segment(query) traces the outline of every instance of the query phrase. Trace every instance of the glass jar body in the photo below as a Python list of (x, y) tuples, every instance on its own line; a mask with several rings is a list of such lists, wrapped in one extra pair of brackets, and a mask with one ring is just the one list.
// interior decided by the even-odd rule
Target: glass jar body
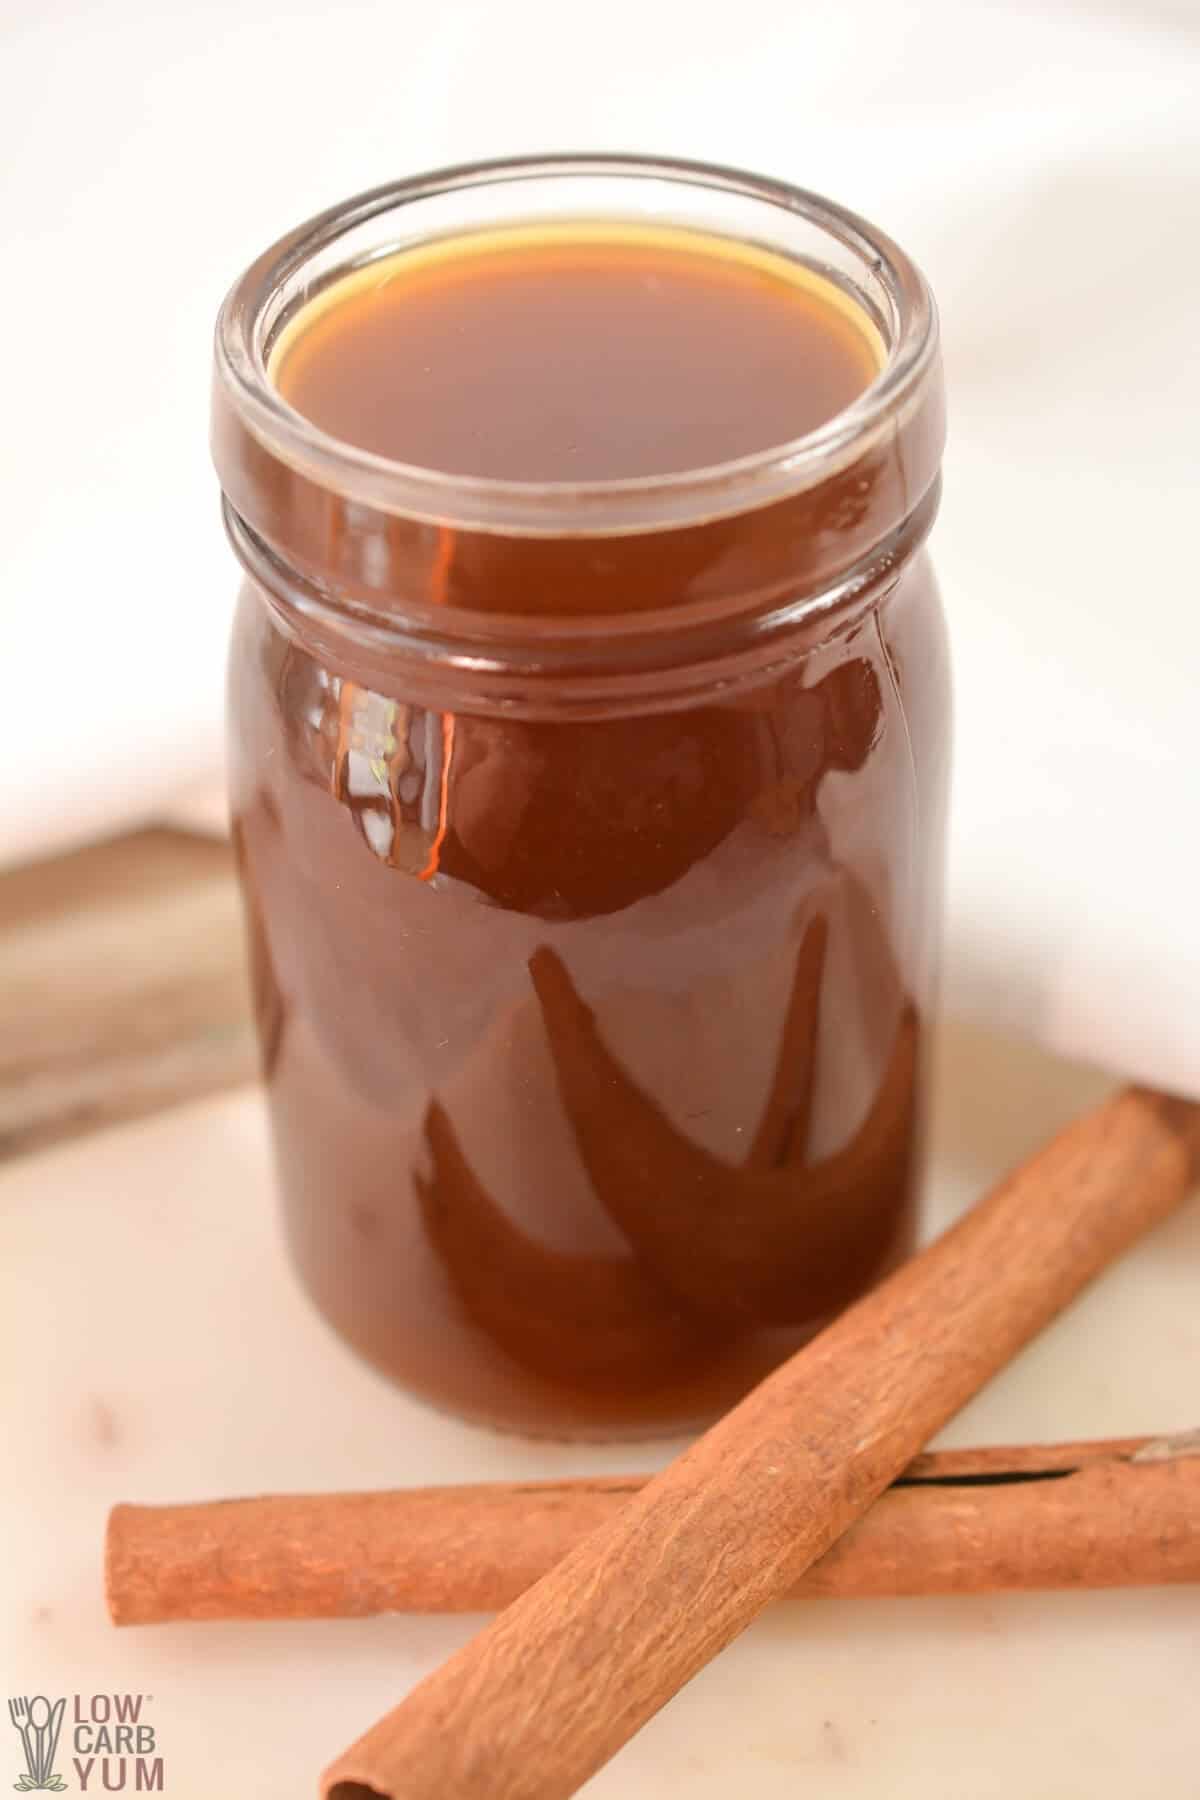
[[(270, 1105), (291, 1251), (313, 1298), (340, 1331), (377, 1364), (438, 1405), (503, 1427), (567, 1437), (685, 1428), (725, 1407), (910, 1248), (936, 955), (949, 723), (945, 639), (924, 545), (936, 508), (944, 424), (935, 310), (919, 271), (884, 234), (819, 196), (744, 172), (659, 159), (555, 156), (445, 170), (361, 194), (278, 241), (235, 283), (218, 320), (212, 439), (230, 537), (246, 571), (231, 660), (231, 792)], [(880, 362), (861, 394), (813, 430), (717, 464), (622, 479), (517, 481), (408, 465), (325, 433), (289, 405), (273, 377), (273, 355), (351, 271), (478, 233), (561, 231), (654, 230), (792, 271), (863, 326)]]
[(918, 545), (868, 598), (748, 676), (667, 700), (528, 716), (461, 696), (434, 704), (405, 661), (298, 630), (259, 580), (243, 586), (231, 664), (231, 773), (235, 838), (247, 903), (260, 1034), (290, 1250), (308, 1290), (335, 1327), (377, 1365), (439, 1406), (501, 1427), (554, 1436), (609, 1436), (683, 1429), (721, 1410), (911, 1249), (938, 931), (950, 710), (943, 618), (926, 555)]

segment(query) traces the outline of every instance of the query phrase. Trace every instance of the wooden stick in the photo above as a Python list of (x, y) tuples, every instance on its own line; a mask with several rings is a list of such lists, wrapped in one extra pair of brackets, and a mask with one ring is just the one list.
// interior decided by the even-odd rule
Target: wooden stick
[(253, 1079), (259, 1069), (246, 975), (243, 920), (229, 846), (180, 833), (145, 831), (5, 873), (0, 885), (0, 1160)]
[[(192, 1505), (115, 1507), (105, 1543), (109, 1614), (119, 1626), (186, 1620), (312, 1619), (403, 1612), (500, 1611), (646, 1485), (646, 1476), (217, 1501)], [(1107, 1587), (1200, 1581), (1200, 1431), (1183, 1437), (938, 1453), (922, 1456), (790, 1590), (794, 1598), (969, 1593), (1038, 1588)]]
[(1195, 1173), (1200, 1139), (1200, 1107), (1130, 1088), (1069, 1127), (946, 1233), (795, 1355), (337, 1759), (321, 1781), (326, 1800), (566, 1800), (672, 1696), (837, 1540), (946, 1421), (1112, 1260), (1180, 1203)]

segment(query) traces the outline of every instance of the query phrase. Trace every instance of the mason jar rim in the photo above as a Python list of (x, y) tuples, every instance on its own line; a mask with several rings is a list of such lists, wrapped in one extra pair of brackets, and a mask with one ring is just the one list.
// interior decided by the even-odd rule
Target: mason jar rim
[[(768, 177), (701, 161), (619, 154), (558, 154), (496, 159), (463, 164), (384, 184), (326, 210), (285, 235), (254, 261), (229, 291), (218, 316), (215, 347), (217, 379), (242, 426), (268, 453), (308, 480), (374, 512), (450, 528), (517, 536), (618, 535), (682, 528), (758, 508), (795, 495), (832, 477), (897, 428), (920, 399), (924, 379), (938, 355), (936, 311), (928, 285), (913, 261), (885, 234), (853, 212), (808, 190)], [(286, 402), (269, 375), (268, 311), (285, 285), (356, 229), (412, 203), (459, 190), (573, 177), (650, 180), (744, 196), (803, 219), (858, 257), (887, 296), (892, 317), (885, 322), (885, 360), (878, 375), (857, 398), (824, 424), (787, 442), (723, 462), (648, 477), (538, 482), (467, 476), (386, 458), (323, 431)]]

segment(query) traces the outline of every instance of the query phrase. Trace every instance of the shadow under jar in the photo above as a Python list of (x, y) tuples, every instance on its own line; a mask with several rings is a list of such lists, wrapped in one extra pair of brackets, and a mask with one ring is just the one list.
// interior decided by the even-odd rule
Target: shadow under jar
[(214, 444), (229, 534), (246, 573), (231, 657), (231, 790), (270, 1108), (290, 1247), (306, 1287), (339, 1332), (382, 1369), (439, 1406), (505, 1428), (561, 1437), (645, 1434), (692, 1426), (725, 1407), (911, 1249), (942, 865), (950, 700), (942, 617), (923, 545), (936, 509), (943, 423), (935, 318), (923, 279), (888, 238), (825, 200), (765, 179), (697, 165), (607, 157), (481, 165), (383, 188), (322, 216), (273, 247), (235, 286), (218, 322)]

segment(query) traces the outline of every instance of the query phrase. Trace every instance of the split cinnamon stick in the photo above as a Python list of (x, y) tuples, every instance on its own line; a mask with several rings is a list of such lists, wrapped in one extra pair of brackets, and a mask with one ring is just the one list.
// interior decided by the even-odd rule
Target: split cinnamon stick
[[(645, 1486), (648, 1476), (611, 1477), (553, 1482), (487, 1484), (373, 1493), (268, 1497), (171, 1506), (117, 1506), (110, 1517), (105, 1550), (109, 1613), (119, 1626), (186, 1620), (310, 1619), (402, 1612), (494, 1612), (506, 1606)], [(800, 1579), (790, 1596), (846, 1598), (1200, 1582), (1200, 1430), (1174, 1439), (1142, 1439), (927, 1454), (916, 1459), (891, 1489)]]
[(1200, 1141), (1200, 1106), (1129, 1088), (1069, 1127), (939, 1239), (862, 1300), (772, 1375), (335, 1761), (321, 1782), (327, 1800), (566, 1800), (700, 1669), (805, 1572), (870, 1506), (925, 1442), (1104, 1267), (1180, 1202), (1196, 1173)]

